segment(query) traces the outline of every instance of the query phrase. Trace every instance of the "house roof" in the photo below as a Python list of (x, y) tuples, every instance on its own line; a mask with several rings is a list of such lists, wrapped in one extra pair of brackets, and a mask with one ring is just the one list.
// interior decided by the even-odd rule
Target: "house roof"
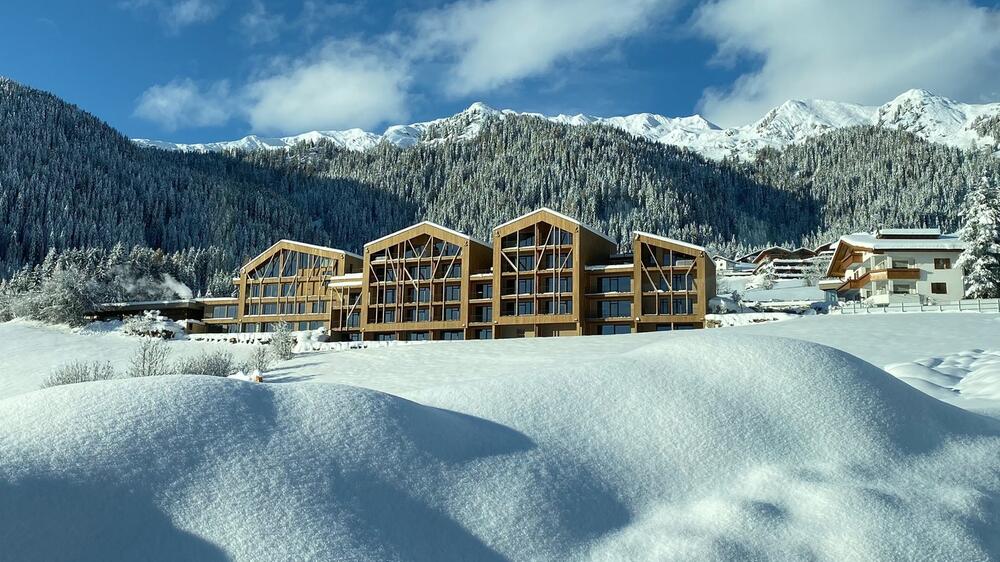
[(670, 238), (641, 231), (636, 231), (633, 233), (637, 236), (646, 236), (660, 241), (687, 248), (695, 251), (708, 252), (704, 247)]
[(523, 218), (537, 213), (544, 212), (549, 213), (571, 223), (575, 224), (588, 231), (599, 236), (612, 243), (617, 245), (617, 242), (604, 233), (576, 219), (547, 207), (542, 207), (521, 215), (494, 227), (494, 231), (509, 225)]
[(907, 237), (937, 237), (941, 235), (940, 228), (881, 228), (876, 233), (877, 238), (892, 237), (904, 238)]
[(352, 252), (330, 247), (311, 244), (288, 239), (281, 239), (273, 244), (253, 258), (247, 261), (244, 267), (256, 261), (271, 252), (278, 244), (287, 243), (306, 248), (330, 252), (340, 253), (364, 260), (363, 257)]
[(407, 231), (424, 226), (429, 226), (448, 233), (455, 236), (472, 241), (485, 246), (491, 245), (467, 234), (462, 233), (436, 223), (431, 221), (422, 221), (391, 233), (377, 239), (367, 242), (364, 246), (366, 247), (370, 246)]
[(942, 234), (935, 238), (880, 238), (870, 233), (854, 233), (842, 237), (841, 241), (846, 244), (857, 247), (875, 250), (918, 250), (925, 249), (961, 251), (965, 249), (965, 244), (957, 234)]

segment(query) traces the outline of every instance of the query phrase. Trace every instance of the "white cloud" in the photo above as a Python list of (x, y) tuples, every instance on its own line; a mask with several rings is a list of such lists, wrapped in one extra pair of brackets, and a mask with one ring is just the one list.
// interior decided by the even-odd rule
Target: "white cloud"
[(416, 40), (413, 48), (416, 57), (440, 56), (451, 62), (447, 91), (459, 95), (487, 91), (519, 79), (543, 73), (565, 58), (583, 53), (645, 30), (662, 5), (674, 5), (672, 0), (464, 0), (437, 10), (427, 11), (416, 18)]
[(1000, 16), (997, 11), (974, 6), (966, 0), (806, 0), (791, 2), (783, 0), (719, 0), (701, 7), (693, 20), (699, 33), (718, 42), (717, 62), (728, 63), (745, 56), (762, 61), (760, 67), (739, 77), (729, 89), (706, 91), (699, 105), (708, 118), (724, 125), (741, 125), (760, 118), (767, 110), (790, 98), (821, 98), (875, 105), (883, 103), (910, 88), (920, 88), (972, 102), (1000, 88)]
[(251, 44), (271, 42), (278, 38), (287, 24), (282, 15), (270, 13), (260, 0), (254, 0), (251, 4), (250, 9), (243, 14), (239, 21), (240, 26), (247, 40)]
[(160, 85), (155, 85), (147, 89), (139, 99), (134, 115), (157, 123), (167, 130), (175, 130), (179, 128), (191, 126), (198, 127), (222, 125), (232, 116), (229, 86), (227, 82), (219, 82), (204, 90), (190, 79), (183, 79)]
[(174, 33), (182, 28), (194, 24), (207, 22), (216, 18), (222, 10), (222, 0), (122, 0), (121, 7), (136, 10), (149, 8), (154, 10), (162, 22)]
[(294, 63), (279, 72), (253, 81), (246, 87), (247, 113), (253, 130), (268, 132), (297, 132), (307, 129), (329, 129), (351, 127), (371, 127), (388, 120), (401, 120), (407, 117), (406, 103), (407, 67), (389, 55), (353, 42), (333, 42), (320, 49), (305, 61)]

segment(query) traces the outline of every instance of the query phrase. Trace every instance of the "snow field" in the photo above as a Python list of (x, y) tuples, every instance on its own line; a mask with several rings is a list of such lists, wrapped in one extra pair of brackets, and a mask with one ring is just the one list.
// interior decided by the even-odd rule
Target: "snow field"
[(0, 543), (15, 560), (55, 560), (86, 557), (105, 560), (444, 559), (866, 559), (988, 559), (1000, 552), (1000, 421), (951, 407), (840, 351), (802, 341), (757, 336), (735, 329), (657, 335), (535, 340), (533, 353), (503, 341), (376, 350), (419, 372), (427, 348), (437, 347), (470, 376), (426, 382), (401, 397), (367, 389), (331, 384), (256, 384), (206, 377), (164, 377), (96, 382), (47, 389), (4, 400), (0, 410)]

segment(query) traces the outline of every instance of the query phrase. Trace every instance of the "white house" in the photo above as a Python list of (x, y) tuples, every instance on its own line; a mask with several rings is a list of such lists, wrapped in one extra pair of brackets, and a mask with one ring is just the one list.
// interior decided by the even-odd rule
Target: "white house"
[(955, 265), (964, 248), (964, 244), (955, 234), (941, 234), (940, 229), (882, 229), (874, 233), (857, 233), (841, 237), (827, 271), (827, 276), (839, 279), (840, 283), (836, 290), (840, 300), (859, 300), (872, 305), (885, 305), (898, 302), (931, 304), (959, 300), (964, 296), (963, 271)]

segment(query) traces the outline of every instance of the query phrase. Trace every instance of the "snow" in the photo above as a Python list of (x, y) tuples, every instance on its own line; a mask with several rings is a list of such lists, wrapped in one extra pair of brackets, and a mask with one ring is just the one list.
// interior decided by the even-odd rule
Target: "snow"
[[(416, 354), (433, 347), (471, 377), (398, 395), (338, 384), (257, 384), (207, 377), (162, 377), (77, 384), (37, 391), (2, 401), (0, 420), (0, 539), (6, 556), (19, 561), (82, 558), (107, 560), (442, 559), (758, 559), (799, 557), (811, 559), (988, 559), (1000, 551), (996, 530), (1000, 515), (1000, 421), (951, 407), (842, 352), (806, 342), (748, 335), (739, 328), (681, 333), (442, 344), (399, 349), (398, 370), (429, 371)], [(368, 373), (377, 376), (384, 366), (366, 361)], [(328, 363), (338, 363), (351, 354), (338, 353)]]
[(957, 234), (943, 234), (936, 238), (912, 238), (908, 239), (878, 238), (873, 234), (867, 233), (854, 233), (840, 237), (841, 242), (857, 247), (878, 250), (911, 250), (915, 249), (928, 250), (951, 250), (960, 251), (965, 249), (965, 244)]
[[(351, 150), (365, 151), (385, 141), (405, 149), (420, 143), (437, 143), (450, 139), (468, 140), (478, 136), (484, 119), (517, 115), (537, 117), (572, 126), (597, 125), (610, 126), (651, 141), (692, 150), (707, 158), (718, 160), (730, 156), (750, 160), (762, 148), (780, 149), (841, 128), (860, 126), (874, 126), (909, 131), (931, 142), (967, 149), (994, 147), (999, 140), (982, 136), (971, 126), (980, 116), (1000, 115), (1000, 103), (964, 104), (921, 90), (910, 90), (879, 107), (823, 100), (790, 100), (771, 110), (758, 121), (744, 126), (723, 129), (698, 115), (674, 118), (648, 113), (606, 118), (583, 115), (559, 115), (550, 117), (539, 114), (494, 109), (479, 101), (455, 116), (419, 123), (391, 126), (381, 135), (354, 129), (346, 131), (315, 131), (290, 137), (266, 138), (251, 136), (235, 141), (201, 144), (182, 144), (135, 138), (135, 144), (163, 149), (200, 152), (225, 150), (284, 149), (303, 141), (326, 139), (341, 147)], [(458, 132), (449, 137), (421, 140), (423, 133), (432, 127), (458, 125)]]
[(966, 409), (989, 411), (996, 417), (1000, 417), (1000, 351), (986, 351), (979, 349), (974, 349), (936, 357), (929, 357), (909, 362), (898, 363), (885, 366), (886, 371), (922, 391), (941, 400)]
[(824, 302), (826, 297), (824, 292), (817, 285), (810, 286), (802, 279), (777, 279), (771, 289), (766, 289), (762, 287), (750, 289), (743, 288), (748, 282), (752, 282), (753, 277), (738, 276), (725, 278), (726, 285), (731, 291), (734, 286), (740, 292), (742, 300), (746, 302), (802, 302), (806, 303), (819, 302)]

